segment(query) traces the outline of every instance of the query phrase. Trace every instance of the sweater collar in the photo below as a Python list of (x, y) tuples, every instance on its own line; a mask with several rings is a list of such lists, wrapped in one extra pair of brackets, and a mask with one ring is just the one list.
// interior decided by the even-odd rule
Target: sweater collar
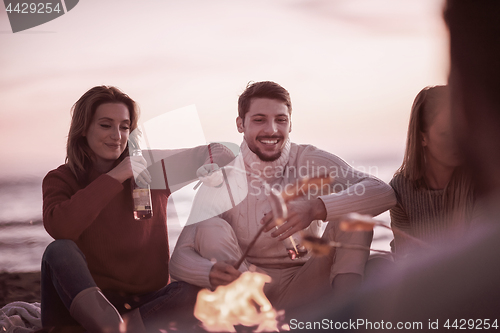
[(251, 151), (244, 139), (241, 145), (241, 151), (245, 165), (248, 171), (254, 175), (261, 176), (267, 180), (270, 180), (274, 178), (279, 178), (279, 176), (283, 174), (285, 166), (288, 164), (290, 152), (291, 144), (289, 138), (285, 144), (282, 151), (281, 156), (277, 160), (271, 161), (264, 161), (259, 158), (255, 153)]

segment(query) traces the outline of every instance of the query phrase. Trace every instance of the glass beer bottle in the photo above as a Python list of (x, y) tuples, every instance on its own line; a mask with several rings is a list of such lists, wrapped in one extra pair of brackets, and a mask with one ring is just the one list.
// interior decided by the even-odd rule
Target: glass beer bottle
[[(134, 180), (132, 180), (132, 195), (134, 203), (134, 220), (144, 220), (149, 219), (153, 216), (151, 196), (151, 193), (149, 184), (144, 184), (146, 185), (139, 184)], [(134, 149), (132, 152), (132, 156), (142, 156), (142, 152), (141, 149)]]

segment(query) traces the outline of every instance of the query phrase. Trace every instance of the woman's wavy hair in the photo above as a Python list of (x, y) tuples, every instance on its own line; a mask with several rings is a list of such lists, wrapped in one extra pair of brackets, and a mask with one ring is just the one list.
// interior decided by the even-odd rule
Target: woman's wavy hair
[[(84, 135), (88, 130), (93, 120), (97, 108), (101, 105), (107, 103), (121, 103), (125, 105), (129, 111), (130, 123), (130, 134), (137, 128), (139, 113), (138, 107), (134, 100), (117, 88), (112, 86), (103, 86), (94, 87), (87, 91), (72, 107), (72, 118), (67, 141), (67, 150), (66, 163), (70, 169), (75, 175), (80, 182), (85, 179), (94, 158), (94, 153), (89, 146)], [(117, 162), (120, 161), (129, 154), (129, 150), (125, 149)]]
[[(439, 85), (426, 87), (419, 92), (414, 101), (411, 110), (405, 153), (401, 167), (396, 171), (395, 175), (402, 175), (413, 183), (416, 189), (429, 189), (425, 176), (426, 168), (425, 153), (425, 149), (422, 144), (423, 136), (429, 129), (438, 113), (439, 104), (450, 98), (450, 91), (448, 86)], [(457, 167), (454, 172), (452, 178), (446, 187), (443, 199), (444, 207), (454, 214), (452, 214), (454, 219), (467, 220), (470, 218), (472, 206), (473, 194), (472, 184), (470, 178), (465, 171), (463, 167)]]

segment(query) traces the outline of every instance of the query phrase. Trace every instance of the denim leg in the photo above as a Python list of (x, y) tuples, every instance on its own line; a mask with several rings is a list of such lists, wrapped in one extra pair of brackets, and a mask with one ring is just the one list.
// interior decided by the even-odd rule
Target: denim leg
[(59, 326), (70, 326), (79, 324), (70, 316), (69, 308), (74, 297), (81, 291), (88, 288), (96, 286), (88, 268), (86, 260), (84, 255), (73, 241), (69, 240), (56, 240), (47, 246), (42, 258), (41, 273), (41, 314), (42, 324), (44, 327)]
[(183, 282), (173, 282), (156, 292), (153, 296), (151, 301), (143, 305), (139, 308), (145, 326), (148, 332), (158, 332), (161, 330), (167, 330), (174, 329), (182, 331), (190, 331), (196, 326), (198, 322), (193, 313), (198, 291), (202, 288)]

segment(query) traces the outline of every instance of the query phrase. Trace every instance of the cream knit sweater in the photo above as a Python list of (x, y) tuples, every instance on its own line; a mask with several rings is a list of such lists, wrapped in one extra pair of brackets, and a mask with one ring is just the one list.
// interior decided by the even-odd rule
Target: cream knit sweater
[[(261, 161), (248, 147), (243, 140), (240, 154), (226, 171), (229, 186), (224, 185), (219, 188), (201, 187), (195, 199), (188, 223), (181, 233), (170, 262), (170, 271), (172, 278), (204, 287), (210, 287), (208, 275), (213, 264), (210, 260), (202, 257), (196, 251), (194, 242), (197, 224), (216, 216), (223, 218), (232, 226), (243, 252), (261, 226), (260, 222), (265, 213), (271, 212), (263, 181), (280, 190), (287, 190), (300, 179), (306, 176), (313, 177), (329, 174), (335, 178), (334, 183), (322, 191), (317, 188), (311, 188), (310, 195), (298, 199), (303, 200), (319, 198), (324, 202), (327, 212), (326, 221), (336, 222), (337, 218), (346, 213), (355, 212), (376, 215), (392, 207), (396, 202), (394, 193), (390, 186), (372, 176), (354, 169), (337, 156), (321, 150), (311, 145), (300, 145), (287, 142), (280, 158), (272, 162)], [(294, 260), (289, 259), (283, 244), (270, 236), (271, 232), (262, 234), (250, 252), (247, 261), (251, 264), (262, 267), (285, 268), (304, 264), (308, 260), (309, 256)], [(360, 254), (364, 260), (356, 261), (356, 251), (344, 251), (340, 249), (336, 253), (334, 267), (336, 273), (363, 273), (366, 254)], [(315, 221), (304, 231), (310, 234), (319, 235), (321, 222)], [(339, 231), (336, 240), (348, 239), (356, 243), (356, 235), (351, 234), (347, 235)], [(358, 267), (352, 267), (349, 262), (356, 263)]]

